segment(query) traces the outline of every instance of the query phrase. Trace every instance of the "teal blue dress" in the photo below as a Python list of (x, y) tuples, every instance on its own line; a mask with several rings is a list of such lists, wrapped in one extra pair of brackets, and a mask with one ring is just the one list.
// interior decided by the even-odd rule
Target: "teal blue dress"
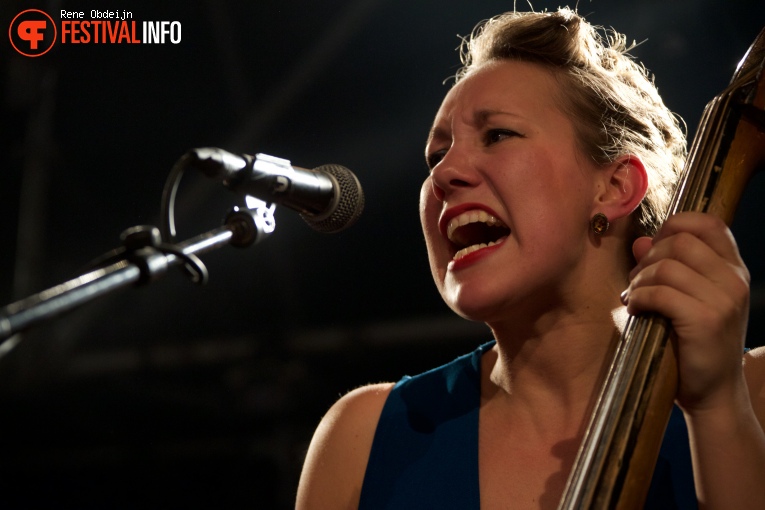
[[(446, 365), (413, 377), (406, 376), (396, 384), (386, 401), (376, 430), (360, 498), (359, 510), (396, 509), (451, 509), (468, 510), (480, 508), (478, 464), (478, 424), (480, 397), (480, 357), (494, 345), (492, 341)], [(651, 510), (676, 509), (682, 510), (697, 509), (687, 430), (682, 413), (675, 407), (667, 428), (645, 507)]]

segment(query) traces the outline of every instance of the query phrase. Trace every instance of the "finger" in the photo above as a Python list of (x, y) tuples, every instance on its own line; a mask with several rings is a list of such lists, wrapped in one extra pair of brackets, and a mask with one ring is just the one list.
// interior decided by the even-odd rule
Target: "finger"
[(714, 303), (705, 303), (690, 295), (674, 287), (662, 285), (640, 286), (632, 290), (629, 295), (627, 305), (627, 312), (634, 315), (644, 312), (656, 312), (670, 320), (679, 338), (692, 338), (699, 337), (721, 339), (724, 335), (724, 330), (731, 322), (730, 318), (734, 317), (740, 308), (727, 297), (722, 297)]
[(738, 248), (730, 230), (722, 220), (710, 214), (695, 212), (683, 212), (671, 216), (663, 225), (654, 239), (654, 244), (664, 239), (682, 232), (689, 233), (700, 239), (719, 255), (728, 261), (738, 264), (742, 262)]
[(652, 239), (649, 237), (640, 237), (634, 241), (632, 248), (635, 260), (639, 263), (645, 255), (652, 247)]
[(679, 292), (682, 296), (687, 296), (705, 304), (716, 306), (722, 298), (731, 303), (736, 299), (733, 295), (716, 283), (700, 274), (689, 266), (673, 259), (662, 259), (639, 272), (631, 282), (624, 296), (626, 302), (631, 305), (632, 310), (628, 306), (628, 311), (651, 311), (662, 312), (661, 310), (652, 307), (656, 304), (649, 301), (634, 300), (632, 296), (638, 289), (650, 287), (667, 287)]
[(712, 280), (721, 285), (726, 287), (738, 280), (748, 283), (748, 273), (742, 262), (734, 263), (724, 258), (705, 242), (694, 235), (683, 231), (668, 237), (653, 241), (653, 245), (642, 257), (637, 265), (630, 273), (631, 280), (647, 267), (667, 259), (679, 261), (701, 275)]

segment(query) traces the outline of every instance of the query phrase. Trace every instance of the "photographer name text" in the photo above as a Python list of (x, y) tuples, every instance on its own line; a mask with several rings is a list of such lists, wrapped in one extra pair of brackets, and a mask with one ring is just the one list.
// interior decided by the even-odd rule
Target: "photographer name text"
[(133, 21), (133, 11), (121, 10), (101, 10), (93, 9), (88, 12), (60, 10), (61, 24), (61, 44), (164, 44), (168, 43), (177, 44), (181, 43), (181, 23), (177, 21)]

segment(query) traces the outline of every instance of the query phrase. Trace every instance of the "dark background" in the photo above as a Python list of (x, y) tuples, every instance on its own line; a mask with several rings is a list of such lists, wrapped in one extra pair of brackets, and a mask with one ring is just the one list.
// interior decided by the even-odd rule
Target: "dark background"
[[(508, 1), (423, 0), (225, 1), (22, 2), (4, 0), (0, 6), (2, 28), (20, 11), (38, 7), (58, 19), (58, 10), (129, 9), (137, 21), (181, 21), (183, 41), (177, 45), (58, 45), (46, 55), (32, 59), (16, 55), (7, 40), (0, 44), (1, 237), (0, 306), (80, 275), (89, 261), (119, 244), (119, 232), (136, 224), (158, 224), (162, 186), (172, 165), (188, 148), (208, 146), (283, 157), (304, 168), (335, 162), (351, 168), (365, 186), (367, 209), (356, 227), (335, 235), (316, 234), (293, 211), (277, 210), (277, 231), (262, 243), (242, 251), (228, 246), (203, 256), (212, 277), (207, 287), (196, 287), (175, 270), (149, 287), (122, 290), (26, 333), (20, 345), (0, 361), (0, 507), (6, 508), (290, 508), (307, 443), (324, 410), (341, 394), (362, 383), (391, 380), (441, 364), (489, 339), (486, 328), (455, 318), (442, 303), (431, 280), (417, 215), (418, 189), (427, 172), (422, 155), (426, 132), (459, 62), (455, 48), (476, 22), (513, 7)], [(727, 84), (740, 58), (765, 22), (762, 0), (595, 1), (579, 1), (579, 11), (598, 24), (613, 26), (641, 43), (633, 52), (653, 73), (667, 104), (685, 119), (693, 135), (704, 104)], [(733, 228), (754, 278), (748, 346), (762, 345), (765, 307), (762, 224), (763, 180), (751, 184)], [(216, 227), (236, 199), (216, 184), (189, 173), (184, 180), (178, 211), (181, 240)], [(536, 1), (536, 10), (558, 7), (556, 2)]]

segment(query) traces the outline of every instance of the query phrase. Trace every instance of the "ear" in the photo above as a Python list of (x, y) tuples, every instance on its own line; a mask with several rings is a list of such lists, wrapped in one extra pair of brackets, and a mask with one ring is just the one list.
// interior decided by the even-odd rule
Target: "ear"
[(646, 170), (641, 160), (633, 155), (626, 155), (616, 160), (603, 169), (602, 178), (598, 185), (598, 191), (593, 204), (593, 215), (599, 212), (603, 213), (612, 221), (628, 216), (638, 207), (645, 195), (648, 183)]

